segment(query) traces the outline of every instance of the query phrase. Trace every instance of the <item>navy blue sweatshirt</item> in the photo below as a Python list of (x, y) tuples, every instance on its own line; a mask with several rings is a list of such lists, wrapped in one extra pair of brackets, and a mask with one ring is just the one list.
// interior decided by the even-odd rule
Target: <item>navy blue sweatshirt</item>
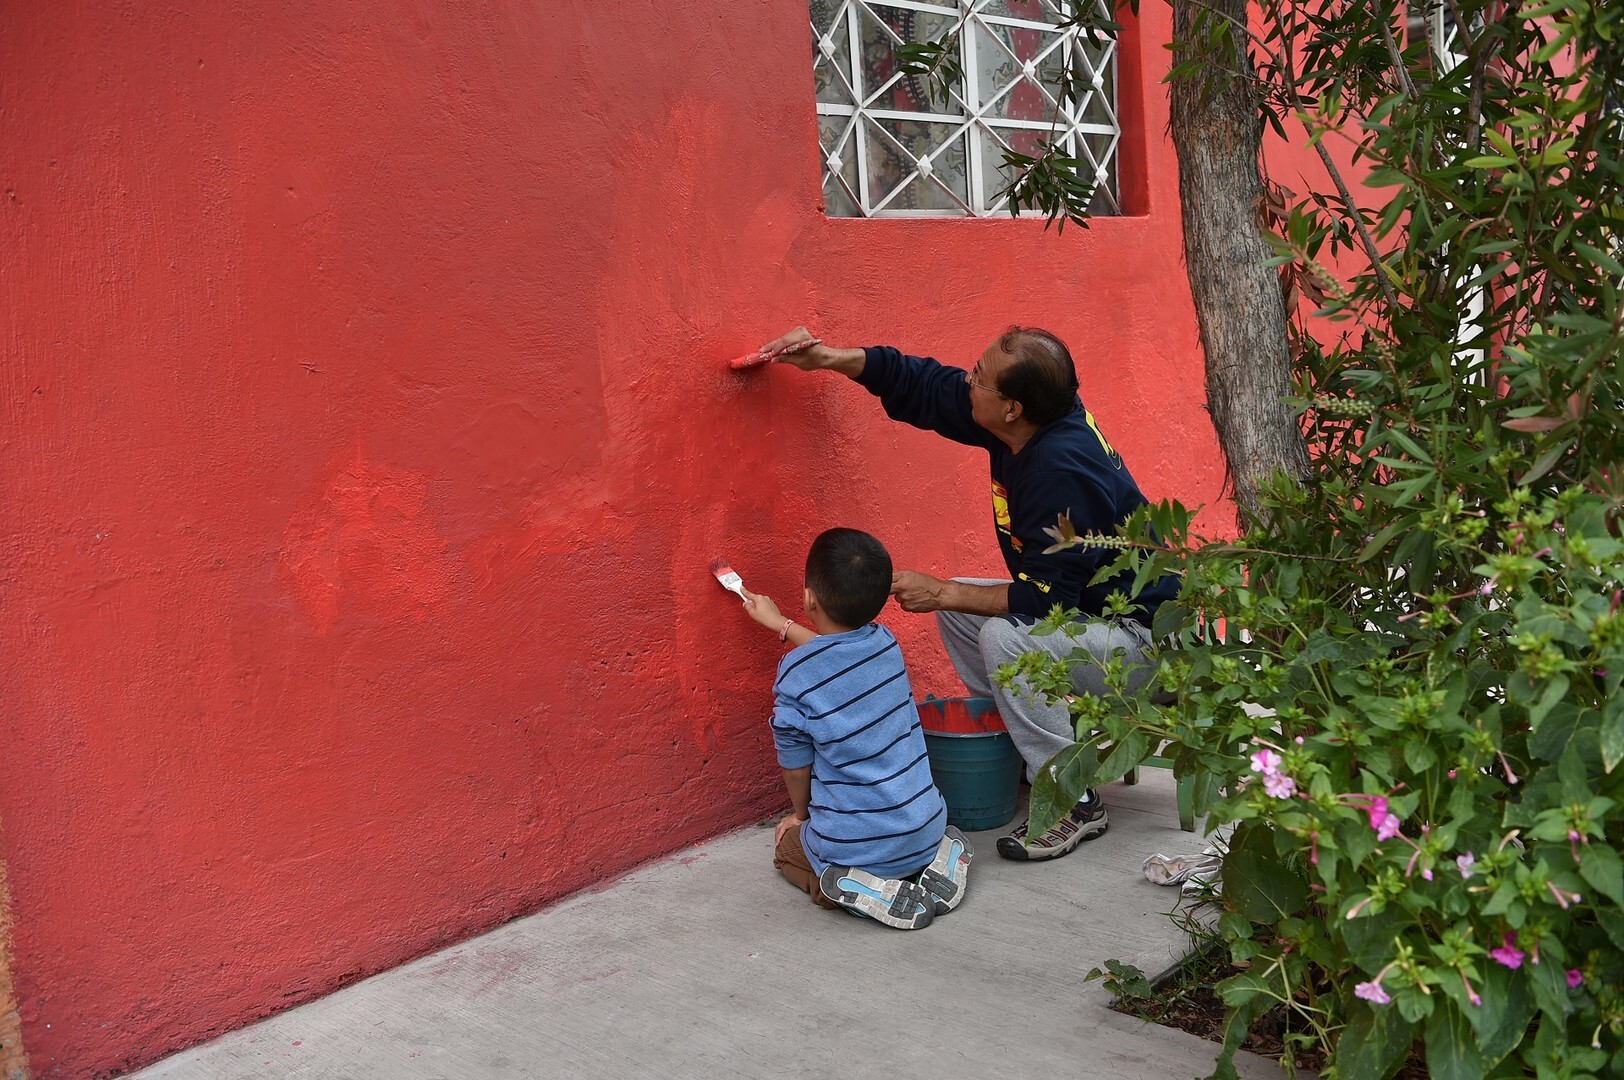
[[(931, 359), (908, 356), (891, 347), (865, 348), (866, 364), (857, 381), (879, 398), (888, 417), (989, 452), (994, 523), (1003, 558), (1010, 574), (1009, 607), (1011, 614), (1035, 619), (1044, 616), (1054, 604), (1080, 609), (1086, 615), (1102, 614), (1107, 594), (1131, 591), (1132, 574), (1123, 574), (1090, 586), (1096, 571), (1116, 558), (1114, 550), (1082, 548), (1043, 554), (1055, 542), (1042, 530), (1054, 527), (1060, 514), (1067, 514), (1078, 533), (1114, 534), (1115, 528), (1146, 501), (1119, 455), (1103, 437), (1095, 420), (1078, 399), (1071, 413), (1038, 429), (1018, 454), (973, 420), (967, 371)], [(1143, 607), (1135, 616), (1149, 626), (1158, 604), (1177, 595), (1178, 578), (1170, 575), (1148, 585), (1135, 602)]]

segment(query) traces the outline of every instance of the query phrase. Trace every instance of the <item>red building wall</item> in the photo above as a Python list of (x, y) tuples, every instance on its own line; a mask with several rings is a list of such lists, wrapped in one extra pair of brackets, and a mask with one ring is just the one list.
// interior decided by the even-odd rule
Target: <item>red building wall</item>
[[(1175, 164), (1164, 134), (1165, 8), (1150, 4), (1123, 57), (1126, 186), (1137, 215), (1055, 235), (1034, 221), (830, 221), (821, 214), (806, 5), (800, 0), (715, 3), (581, 2), (184, 4), (13, 4), (0, 24), (0, 346), (3, 350), (0, 819), (14, 915), (13, 968), (26, 1048), (38, 1076), (79, 1078), (130, 1067), (493, 925), (783, 804), (764, 720), (777, 647), (705, 573), (718, 553), (793, 610), (806, 543), (822, 528), (845, 523), (880, 534), (901, 566), (955, 574), (997, 570), (982, 458), (887, 420), (866, 393), (834, 376), (727, 372), (722, 362), (802, 321), (836, 344), (891, 342), (966, 365), (1010, 321), (1054, 328), (1079, 355), (1084, 397), (1149, 494), (1217, 504), (1222, 483), (1179, 248)], [(891, 612), (921, 692), (957, 692), (927, 619)]]

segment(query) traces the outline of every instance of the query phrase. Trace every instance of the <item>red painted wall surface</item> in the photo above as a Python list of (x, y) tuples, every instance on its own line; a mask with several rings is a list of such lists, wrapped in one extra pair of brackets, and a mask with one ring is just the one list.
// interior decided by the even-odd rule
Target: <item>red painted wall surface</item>
[[(1122, 69), (1131, 200), (1141, 214), (1058, 235), (1031, 221), (829, 221), (821, 214), (806, 9), (802, 0), (682, 4), (587, 2), (181, 4), (12, 4), (0, 28), (0, 344), (3, 348), (0, 804), (16, 916), (15, 971), (28, 1051), (39, 1076), (80, 1078), (132, 1066), (458, 939), (783, 804), (765, 722), (777, 646), (705, 573), (712, 556), (728, 554), (750, 584), (796, 606), (805, 544), (834, 523), (878, 532), (902, 566), (955, 574), (997, 570), (983, 457), (886, 420), (868, 394), (835, 376), (728, 372), (723, 361), (802, 321), (836, 344), (891, 342), (967, 365), (1012, 320), (1053, 327), (1080, 356), (1085, 398), (1149, 494), (1217, 504), (1221, 478), (1179, 248), (1175, 173), (1161, 87), (1167, 12), (1150, 4)], [(957, 692), (927, 619), (891, 612), (921, 692)]]

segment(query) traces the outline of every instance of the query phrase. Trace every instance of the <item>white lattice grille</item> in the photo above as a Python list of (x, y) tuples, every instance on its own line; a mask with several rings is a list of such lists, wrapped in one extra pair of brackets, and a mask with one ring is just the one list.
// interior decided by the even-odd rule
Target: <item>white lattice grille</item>
[(1427, 5), (1427, 27), (1431, 52), (1439, 71), (1446, 73), (1452, 71), (1464, 58), (1460, 45), (1460, 34), (1452, 10), (1442, 2)]
[[(1452, 9), (1441, 0), (1431, 0), (1419, 6), (1424, 13), (1429, 48), (1435, 70), (1441, 78), (1453, 72), (1465, 60), (1464, 43)], [(1466, 291), (1462, 299), (1461, 320), (1457, 333), (1459, 342), (1475, 340), (1482, 332), (1487, 295), (1484, 286)], [(1475, 374), (1475, 380), (1486, 385), (1489, 377), (1486, 361), (1487, 353), (1483, 348), (1458, 349), (1454, 358), (1461, 369)]]
[[(1120, 214), (1114, 170), (1120, 131), (1116, 110), (1116, 42), (1107, 38), (1095, 46), (1073, 29), (1060, 29), (1061, 14), (1053, 0), (960, 0), (955, 4), (894, 0), (810, 0), (814, 68), (827, 213), (834, 216), (986, 216), (1007, 211), (1002, 153), (1007, 149), (1035, 157), (1039, 143), (1054, 138), (1066, 155), (1083, 161), (1096, 185), (1091, 211), (1097, 214)], [(955, 36), (963, 71), (946, 104), (931, 100), (921, 79), (901, 73), (895, 50), (899, 45), (943, 40)], [(1067, 66), (1078, 74), (1081, 91), (1074, 101), (1056, 101), (1054, 85)]]

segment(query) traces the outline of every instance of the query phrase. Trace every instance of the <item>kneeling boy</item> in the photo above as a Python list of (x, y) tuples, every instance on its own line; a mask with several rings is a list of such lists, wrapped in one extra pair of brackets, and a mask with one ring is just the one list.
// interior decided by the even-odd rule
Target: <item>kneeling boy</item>
[(972, 849), (958, 829), (946, 825), (946, 805), (933, 783), (923, 735), (899, 645), (889, 630), (873, 622), (889, 597), (893, 563), (878, 539), (857, 530), (837, 528), (818, 535), (807, 556), (803, 604), (813, 630), (784, 617), (770, 597), (746, 592), (747, 612), (794, 647), (780, 662), (774, 688), (773, 736), (793, 809), (777, 826), (774, 866), (822, 907), (841, 906), (900, 929), (917, 929), (956, 907), (964, 895)]

